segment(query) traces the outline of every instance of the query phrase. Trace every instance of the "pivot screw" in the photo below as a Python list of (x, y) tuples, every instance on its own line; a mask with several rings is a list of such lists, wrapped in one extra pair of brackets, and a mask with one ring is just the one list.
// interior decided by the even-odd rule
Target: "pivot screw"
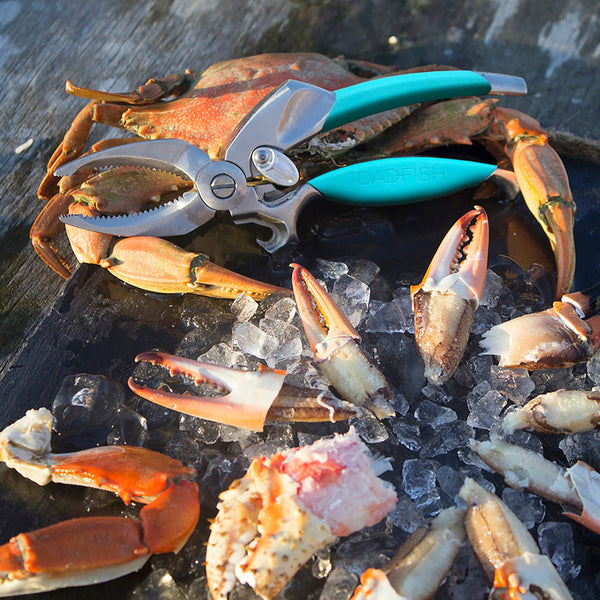
[(210, 184), (210, 187), (215, 197), (222, 199), (230, 198), (236, 190), (236, 184), (234, 179), (230, 175), (224, 174), (219, 174), (213, 178)]

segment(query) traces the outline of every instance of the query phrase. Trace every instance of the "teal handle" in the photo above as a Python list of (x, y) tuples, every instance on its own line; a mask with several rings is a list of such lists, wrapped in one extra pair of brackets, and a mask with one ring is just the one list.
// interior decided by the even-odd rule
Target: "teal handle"
[(366, 206), (382, 206), (414, 203), (446, 195), (464, 189), (476, 186), (489, 177), (496, 169), (496, 165), (460, 160), (430, 157), (412, 156), (408, 157), (395, 157), (354, 164), (322, 174), (307, 182), (329, 200), (351, 205)]
[(482, 75), (469, 71), (456, 71), (437, 71), (396, 75), (370, 80), (335, 91), (336, 98), (334, 104), (325, 121), (322, 131), (325, 132), (358, 119), (384, 111), (416, 103), (458, 97), (484, 95), (490, 93), (492, 86)]

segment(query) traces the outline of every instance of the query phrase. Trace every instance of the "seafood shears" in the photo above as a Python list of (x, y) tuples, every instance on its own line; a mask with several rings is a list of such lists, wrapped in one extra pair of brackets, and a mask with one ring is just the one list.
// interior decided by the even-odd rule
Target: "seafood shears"
[(510, 75), (451, 70), (395, 75), (370, 80), (332, 92), (313, 85), (291, 80), (278, 87), (251, 111), (231, 135), (218, 160), (211, 160), (207, 153), (188, 143), (177, 139), (148, 140), (91, 153), (62, 166), (55, 172), (57, 176), (71, 175), (84, 166), (98, 168), (126, 165), (160, 169), (181, 173), (195, 184), (193, 189), (169, 202), (150, 210), (128, 215), (89, 217), (70, 215), (60, 217), (64, 223), (88, 230), (120, 236), (150, 235), (165, 237), (185, 234), (209, 222), (218, 211), (229, 211), (235, 224), (255, 223), (270, 230), (270, 237), (256, 241), (270, 253), (297, 238), (296, 223), (301, 210), (311, 200), (324, 199), (357, 206), (383, 206), (418, 202), (442, 196), (477, 185), (500, 171), (495, 165), (471, 161), (421, 156), (390, 157), (355, 163), (323, 173), (303, 182), (298, 169), (286, 153), (316, 135), (369, 115), (406, 105), (455, 97), (495, 94), (524, 95), (527, 91), (524, 79)]

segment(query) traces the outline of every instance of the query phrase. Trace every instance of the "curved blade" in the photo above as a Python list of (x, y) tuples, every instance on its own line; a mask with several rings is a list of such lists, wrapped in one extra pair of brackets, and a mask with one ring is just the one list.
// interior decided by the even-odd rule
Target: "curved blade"
[(143, 212), (129, 215), (117, 216), (86, 217), (79, 215), (69, 215), (61, 216), (60, 219), (63, 223), (91, 231), (120, 236), (155, 235), (160, 237), (182, 235), (192, 231), (211, 220), (215, 214), (214, 210), (206, 206), (199, 195), (195, 191), (186, 193), (181, 197), (159, 207)]

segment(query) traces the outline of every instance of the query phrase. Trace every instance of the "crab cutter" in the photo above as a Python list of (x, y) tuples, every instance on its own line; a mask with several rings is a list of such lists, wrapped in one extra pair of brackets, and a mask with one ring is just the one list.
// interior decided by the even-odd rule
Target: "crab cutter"
[(321, 174), (307, 181), (301, 181), (298, 169), (285, 153), (316, 135), (369, 115), (406, 105), (455, 97), (495, 94), (525, 95), (527, 91), (524, 79), (508, 75), (455, 70), (404, 74), (370, 80), (332, 92), (310, 84), (290, 80), (273, 91), (249, 113), (225, 144), (218, 160), (211, 160), (207, 153), (186, 142), (175, 139), (143, 141), (96, 152), (77, 159), (57, 169), (56, 176), (71, 175), (83, 166), (100, 168), (127, 165), (179, 172), (194, 182), (194, 188), (175, 199), (153, 209), (130, 215), (89, 217), (71, 215), (60, 217), (64, 223), (85, 229), (119, 236), (152, 235), (161, 237), (183, 235), (209, 222), (217, 211), (229, 211), (235, 224), (254, 223), (271, 230), (269, 239), (256, 239), (269, 253), (297, 239), (296, 224), (298, 216), (307, 202), (319, 198), (358, 206), (380, 206), (419, 202), (475, 186), (495, 174), (503, 174), (495, 165), (461, 160), (416, 156), (386, 158), (356, 163)]

